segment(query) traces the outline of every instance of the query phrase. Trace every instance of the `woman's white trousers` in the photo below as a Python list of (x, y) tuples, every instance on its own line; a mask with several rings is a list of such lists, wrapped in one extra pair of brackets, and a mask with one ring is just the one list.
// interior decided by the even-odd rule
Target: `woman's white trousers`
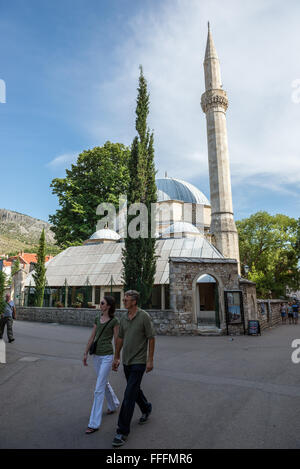
[(97, 376), (97, 380), (95, 389), (94, 394), (94, 400), (89, 422), (88, 427), (96, 429), (101, 425), (104, 397), (106, 397), (108, 406), (108, 410), (115, 411), (120, 403), (111, 386), (108, 381), (108, 377), (111, 370), (112, 369), (113, 355), (107, 355), (103, 356), (95, 355), (93, 356), (94, 366)]

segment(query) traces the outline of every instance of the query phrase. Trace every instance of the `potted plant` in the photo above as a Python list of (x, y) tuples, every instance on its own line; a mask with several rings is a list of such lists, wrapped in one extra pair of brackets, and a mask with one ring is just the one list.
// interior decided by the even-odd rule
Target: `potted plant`
[(79, 293), (76, 298), (76, 308), (80, 308), (82, 307), (83, 299), (83, 294), (81, 293)]

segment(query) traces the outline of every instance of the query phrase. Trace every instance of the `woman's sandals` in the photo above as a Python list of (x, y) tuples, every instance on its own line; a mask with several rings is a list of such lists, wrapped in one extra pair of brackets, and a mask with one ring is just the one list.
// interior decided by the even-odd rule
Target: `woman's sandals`
[(85, 432), (85, 434), (91, 434), (99, 430), (98, 428), (96, 429), (88, 427)]

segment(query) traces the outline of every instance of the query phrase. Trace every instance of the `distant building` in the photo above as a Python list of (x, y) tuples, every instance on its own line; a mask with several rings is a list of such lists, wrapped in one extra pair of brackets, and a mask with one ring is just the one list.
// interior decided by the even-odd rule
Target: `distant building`
[[(15, 256), (7, 257), (6, 262), (11, 262), (11, 266), (18, 258), (20, 262), (20, 266), (25, 272), (29, 273), (32, 269), (34, 265), (37, 261), (37, 254), (35, 253), (26, 253), (22, 251)], [(47, 262), (54, 257), (51, 255), (47, 255), (45, 259), (45, 262)]]

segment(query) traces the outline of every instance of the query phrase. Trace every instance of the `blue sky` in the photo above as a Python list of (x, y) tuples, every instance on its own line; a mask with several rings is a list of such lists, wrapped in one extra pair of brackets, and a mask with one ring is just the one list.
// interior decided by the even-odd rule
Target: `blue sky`
[(149, 122), (154, 131), (158, 176), (168, 175), (185, 179), (198, 187), (209, 197), (206, 133), (205, 117), (200, 107), (200, 99), (204, 89), (203, 61), (209, 20), (221, 64), (223, 86), (229, 97), (227, 120), (234, 209), (237, 220), (261, 210), (300, 217), (300, 91), (300, 30), (298, 26), (300, 15), (300, 3), (292, 0), (285, 4), (275, 0), (270, 1), (154, 0), (0, 0), (0, 79), (6, 83), (6, 103), (0, 103), (0, 147), (1, 169), (0, 206), (46, 220), (59, 206), (49, 186), (53, 177), (64, 177), (65, 170), (82, 150), (103, 144), (107, 140), (130, 144), (134, 135), (134, 113), (139, 64), (143, 65), (149, 87), (151, 104)]

